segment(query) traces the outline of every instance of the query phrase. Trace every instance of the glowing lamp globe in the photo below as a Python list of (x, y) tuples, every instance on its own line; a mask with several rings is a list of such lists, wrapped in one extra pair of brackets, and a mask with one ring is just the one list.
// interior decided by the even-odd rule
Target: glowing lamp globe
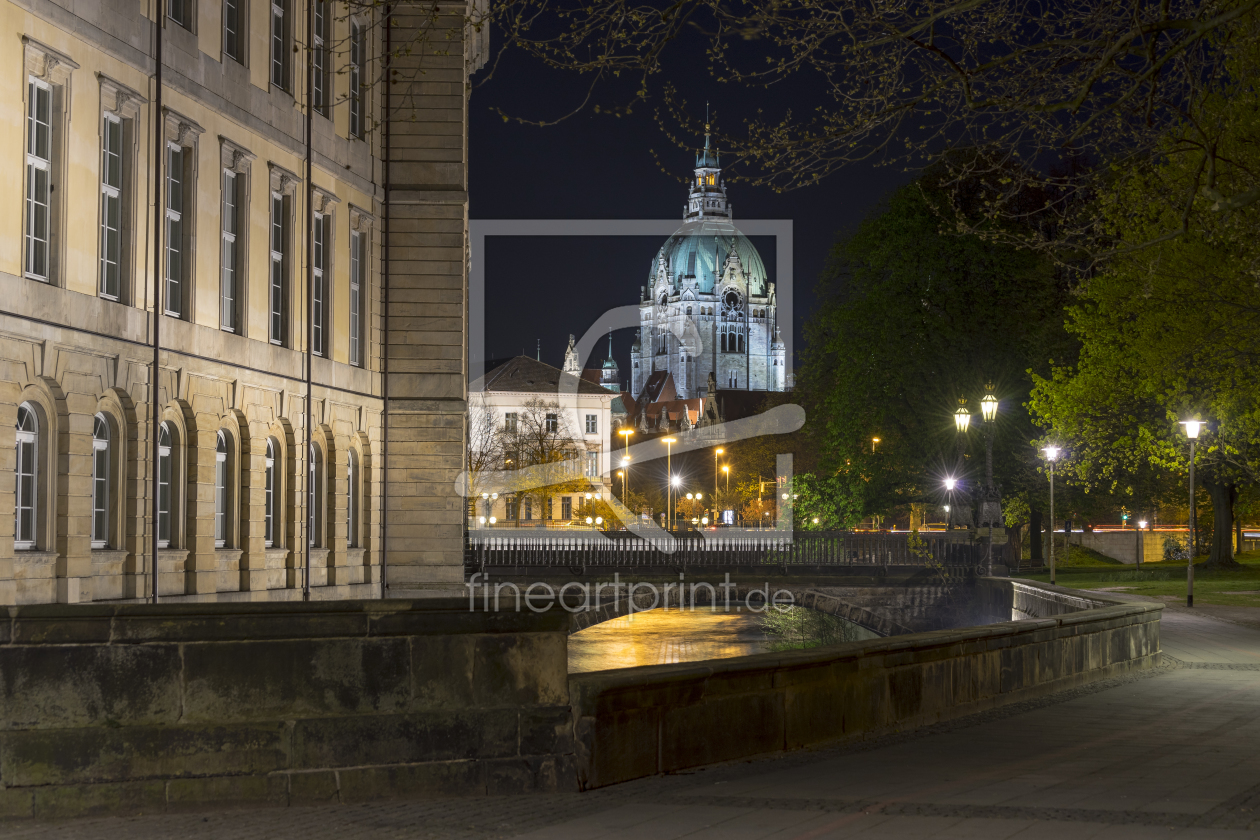
[(991, 422), (995, 419), (999, 405), (997, 398), (992, 393), (992, 385), (989, 385), (987, 394), (981, 401), (981, 411), (983, 419), (987, 422)]
[(959, 402), (959, 407), (954, 414), (954, 421), (958, 432), (965, 433), (968, 429), (971, 420), (971, 416), (966, 407), (966, 400), (960, 397)]

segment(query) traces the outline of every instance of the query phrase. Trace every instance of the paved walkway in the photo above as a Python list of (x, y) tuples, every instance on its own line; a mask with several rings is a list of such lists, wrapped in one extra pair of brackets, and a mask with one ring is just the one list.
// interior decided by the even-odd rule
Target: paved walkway
[(1072, 838), (1260, 838), (1260, 629), (1173, 607), (1165, 613), (1161, 644), (1175, 663), (1155, 673), (1099, 685), (923, 731), (836, 749), (796, 754), (626, 784), (585, 794), (256, 810), (2, 825), (4, 840), (44, 837), (109, 840), (298, 838), (306, 840), (369, 838), (529, 838), (533, 840), (701, 840), (822, 840), (826, 838)]

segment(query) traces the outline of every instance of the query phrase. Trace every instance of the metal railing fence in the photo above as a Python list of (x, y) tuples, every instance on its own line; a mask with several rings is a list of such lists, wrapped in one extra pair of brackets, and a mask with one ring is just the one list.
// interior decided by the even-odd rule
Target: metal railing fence
[(907, 533), (813, 532), (786, 532), (769, 531), (734, 534), (699, 532), (649, 536), (623, 532), (606, 535), (596, 532), (562, 535), (557, 533), (496, 535), (467, 534), (465, 564), (467, 572), (512, 569), (566, 568), (574, 572), (595, 569), (679, 570), (685, 568), (715, 569), (766, 565), (774, 567), (927, 567), (932, 566), (973, 567), (984, 560), (983, 547), (958, 540), (945, 533), (921, 533), (915, 543)]

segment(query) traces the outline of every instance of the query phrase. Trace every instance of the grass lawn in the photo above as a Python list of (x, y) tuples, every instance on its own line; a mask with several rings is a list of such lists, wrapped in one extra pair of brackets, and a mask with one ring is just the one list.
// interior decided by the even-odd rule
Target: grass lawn
[[(1057, 583), (1067, 587), (1088, 590), (1107, 589), (1155, 598), (1159, 596), (1176, 596), (1184, 598), (1186, 591), (1186, 567), (1184, 563), (1143, 563), (1140, 568), (1123, 564), (1085, 548), (1072, 546), (1069, 563), (1056, 562)], [(1195, 573), (1195, 603), (1260, 607), (1260, 551), (1251, 551), (1235, 555), (1242, 568), (1228, 571), (1210, 571), (1201, 567), (1207, 557), (1197, 558)], [(1050, 574), (1046, 571), (1019, 576), (1048, 583)]]

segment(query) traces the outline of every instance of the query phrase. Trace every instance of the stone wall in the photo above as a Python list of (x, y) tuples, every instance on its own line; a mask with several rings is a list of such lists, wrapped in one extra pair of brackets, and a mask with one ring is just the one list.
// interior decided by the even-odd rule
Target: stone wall
[(571, 790), (574, 786), (566, 664), (567, 615), (561, 610), (543, 614), (469, 612), (467, 601), (393, 601), (287, 604), (54, 605), (7, 608), (0, 631), (0, 816), (54, 817), (93, 813), (149, 813), (186, 805), (350, 802), (389, 797)]
[[(765, 654), (682, 665), (655, 666), (574, 675), (570, 679), (579, 784), (584, 790), (655, 774), (934, 723), (1154, 665), (1158, 662), (1160, 604), (1122, 604), (1097, 598), (1100, 605), (1052, 617), (922, 633), (795, 652)], [(1065, 611), (1079, 605), (1079, 595), (1065, 590), (990, 580), (981, 587), (995, 612), (1011, 613), (1018, 603), (1061, 601)]]
[[(1133, 530), (1123, 531), (1095, 532), (1073, 532), (1070, 536), (1070, 543), (1074, 546), (1084, 546), (1126, 564), (1134, 564), (1138, 547), (1138, 538)], [(1163, 547), (1165, 536), (1176, 536), (1184, 541), (1185, 531), (1152, 531), (1142, 531), (1141, 537), (1142, 563), (1163, 561)], [(1056, 553), (1062, 553), (1061, 537), (1057, 536)]]

